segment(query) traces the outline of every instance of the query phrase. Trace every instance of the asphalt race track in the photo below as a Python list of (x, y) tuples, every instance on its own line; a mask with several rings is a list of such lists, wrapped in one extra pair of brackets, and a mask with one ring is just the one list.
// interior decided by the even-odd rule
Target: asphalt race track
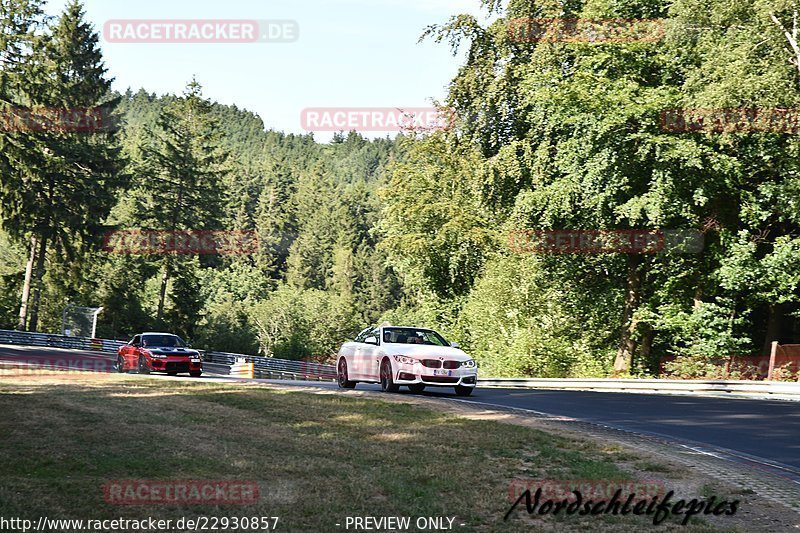
[[(591, 422), (638, 433), (663, 437), (683, 444), (704, 445), (711, 449), (731, 451), (734, 458), (765, 461), (786, 468), (786, 474), (800, 484), (800, 402), (791, 401), (670, 395), (487, 388), (478, 388), (471, 397), (457, 399), (495, 407), (518, 408)], [(76, 368), (104, 372), (113, 372), (114, 355), (91, 352), (16, 346), (0, 346), (0, 361), (41, 365), (47, 368)], [(434, 389), (424, 392), (425, 397), (457, 398), (450, 388)], [(286, 382), (280, 383), (336, 388), (336, 384), (328, 382)], [(377, 385), (359, 384), (357, 390), (380, 390)], [(399, 395), (411, 394), (404, 387)]]
[[(596, 423), (641, 434), (661, 437), (691, 445), (704, 445), (715, 451), (722, 449), (743, 455), (739, 458), (755, 459), (788, 467), (792, 477), (800, 483), (800, 402), (792, 401), (750, 399), (738, 397), (725, 398), (678, 395), (490, 388), (478, 388), (470, 398), (457, 398), (450, 388), (430, 389), (422, 395), (432, 397), (447, 397), (494, 407), (512, 407)], [(356, 390), (380, 390), (379, 385), (359, 384)], [(304, 383), (336, 389), (336, 383)], [(399, 394), (412, 394), (403, 388)]]

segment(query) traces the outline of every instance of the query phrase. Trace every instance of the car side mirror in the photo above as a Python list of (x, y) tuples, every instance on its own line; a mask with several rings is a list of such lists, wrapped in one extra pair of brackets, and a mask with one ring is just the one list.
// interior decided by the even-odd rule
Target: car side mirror
[(460, 349), (461, 348), (459, 344), (454, 342), (452, 344), (451, 342), (451, 347), (458, 349)]
[(371, 344), (376, 346), (379, 344), (378, 341), (377, 337), (374, 336), (370, 336), (366, 338), (364, 342), (367, 344)]

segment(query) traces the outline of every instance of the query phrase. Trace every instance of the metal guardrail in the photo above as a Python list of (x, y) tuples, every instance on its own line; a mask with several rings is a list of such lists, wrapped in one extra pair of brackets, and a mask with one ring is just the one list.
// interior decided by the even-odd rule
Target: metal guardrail
[(5, 344), (35, 346), (68, 349), (98, 351), (108, 353), (116, 353), (119, 346), (124, 345), (125, 342), (113, 340), (65, 336), (57, 334), (38, 333), (9, 330), (0, 330), (0, 344)]
[(331, 365), (270, 358), (261, 356), (254, 356), (220, 352), (207, 352), (202, 355), (205, 363), (211, 363), (216, 371), (221, 366), (227, 366), (229, 371), (231, 366), (238, 361), (253, 363), (255, 378), (276, 379), (311, 380), (320, 380), (331, 381), (336, 379), (336, 368)]
[(800, 383), (772, 381), (698, 380), (631, 379), (557, 378), (478, 378), (478, 386), (541, 389), (598, 390), (668, 392), (676, 391), (683, 392), (726, 392), (772, 394), (800, 396)]
[[(542, 389), (641, 391), (724, 392), (752, 393), (800, 396), (800, 383), (771, 381), (699, 380), (634, 379), (555, 378), (478, 378), (479, 386)], [(261, 378), (332, 381), (336, 379), (336, 368), (332, 365), (320, 364), (222, 352), (201, 352), (210, 372), (225, 375), (230, 374), (230, 367), (239, 362), (253, 363), (255, 377)], [(116, 353), (118, 348), (126, 343), (122, 341), (66, 336), (55, 334), (24, 332), (9, 330), (0, 330), (0, 344), (6, 344), (95, 351), (106, 353)]]
[[(265, 378), (304, 380), (336, 380), (336, 373), (334, 365), (320, 364), (222, 352), (205, 352), (199, 349), (205, 363), (207, 363), (209, 372), (222, 375), (230, 375), (232, 366), (238, 362), (254, 363), (254, 377)], [(0, 330), (0, 344), (5, 344), (94, 351), (116, 354), (119, 347), (127, 343), (123, 341), (65, 336), (57, 334), (26, 332), (11, 330)]]

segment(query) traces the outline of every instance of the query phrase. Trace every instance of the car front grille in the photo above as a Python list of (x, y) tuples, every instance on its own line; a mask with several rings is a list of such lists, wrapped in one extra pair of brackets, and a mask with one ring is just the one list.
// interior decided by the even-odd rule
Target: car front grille
[(437, 369), (442, 367), (442, 362), (439, 360), (429, 359), (425, 359), (421, 361), (424, 367)]
[(189, 372), (189, 362), (168, 362), (165, 367), (167, 372)]
[(422, 380), (426, 382), (433, 383), (451, 384), (455, 384), (459, 382), (459, 377), (435, 376), (421, 376)]
[(461, 362), (448, 360), (449, 361), (444, 361), (443, 366), (446, 369), (455, 369), (460, 368), (461, 364)]

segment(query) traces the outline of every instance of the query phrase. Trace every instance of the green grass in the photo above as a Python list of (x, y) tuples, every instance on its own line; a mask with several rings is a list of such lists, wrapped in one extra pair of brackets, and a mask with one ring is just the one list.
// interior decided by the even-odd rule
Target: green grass
[[(614, 454), (590, 442), (566, 438), (525, 427), (491, 421), (466, 419), (407, 404), (361, 399), (343, 395), (287, 392), (252, 386), (236, 386), (111, 375), (86, 382), (63, 378), (14, 379), (0, 376), (0, 454), (0, 516), (36, 519), (40, 516), (84, 519), (215, 516), (280, 516), (278, 531), (338, 531), (346, 516), (455, 516), (458, 531), (526, 531), (546, 524), (605, 530), (625, 525), (633, 530), (653, 527), (646, 517), (527, 517), (523, 507), (506, 523), (502, 518), (510, 506), (508, 487), (512, 479), (626, 479), (631, 477), (614, 463)], [(119, 479), (208, 479), (257, 480), (262, 488), (259, 503), (247, 506), (136, 506), (108, 504), (102, 496), (105, 482)]]

